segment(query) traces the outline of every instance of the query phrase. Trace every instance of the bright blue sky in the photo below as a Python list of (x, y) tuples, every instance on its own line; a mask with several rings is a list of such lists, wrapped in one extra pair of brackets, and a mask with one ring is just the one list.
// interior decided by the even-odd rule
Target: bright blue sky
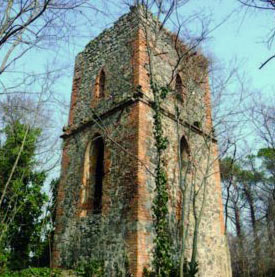
[(233, 13), (224, 24), (213, 33), (213, 38), (207, 46), (207, 52), (211, 52), (220, 62), (231, 63), (229, 62), (236, 58), (240, 61), (240, 69), (245, 72), (252, 81), (251, 85), (258, 89), (264, 89), (268, 90), (273, 88), (275, 92), (275, 61), (271, 62), (261, 70), (258, 69), (262, 62), (273, 54), (274, 46), (271, 50), (267, 49), (267, 45), (263, 41), (266, 39), (271, 27), (275, 28), (275, 12), (266, 12), (258, 10), (248, 10), (243, 8), (240, 10), (236, 0), (228, 0), (226, 1), (212, 1), (212, 12), (217, 23), (221, 22), (225, 18), (232, 12)]
[[(252, 91), (262, 91), (263, 94), (271, 96), (275, 90), (275, 60), (271, 62), (261, 70), (258, 69), (262, 62), (273, 54), (272, 49), (268, 49), (264, 42), (271, 28), (275, 26), (275, 13), (258, 10), (246, 9), (239, 4), (237, 0), (228, 0), (224, 1), (214, 0), (210, 1), (201, 0), (191, 1), (185, 6), (180, 9), (179, 14), (185, 18), (196, 13), (201, 13), (207, 18), (211, 18), (210, 30), (225, 20), (221, 26), (213, 31), (210, 35), (210, 38), (202, 47), (205, 54), (213, 58), (219, 64), (229, 66), (236, 60), (240, 71), (245, 73), (246, 77), (249, 81), (249, 86)], [(126, 11), (125, 7), (120, 8), (112, 9), (112, 15), (104, 18), (101, 14), (96, 17), (92, 16), (94, 20), (90, 30), (91, 36), (96, 35), (106, 26), (110, 26), (113, 20)], [(78, 40), (74, 47), (70, 49), (70, 53), (59, 53), (64, 59), (73, 62), (75, 56), (77, 52), (81, 51), (90, 39), (88, 34), (88, 37)], [(70, 96), (70, 85), (66, 90), (66, 98)], [(191, 24), (186, 27), (196, 29), (196, 27)], [(70, 84), (71, 76), (69, 76), (68, 83)], [(86, 28), (82, 34), (87, 34)]]
[[(269, 90), (274, 89), (275, 83), (274, 73), (275, 71), (275, 60), (261, 70), (258, 69), (262, 62), (273, 54), (272, 48), (270, 51), (264, 42), (270, 29), (275, 26), (275, 13), (257, 10), (247, 10), (241, 7), (237, 0), (228, 0), (224, 1), (218, 0), (207, 1), (203, 0), (191, 0), (189, 3), (180, 9), (179, 13), (184, 19), (196, 13), (201, 14), (211, 19), (210, 29), (216, 26), (226, 19), (224, 23), (210, 34), (210, 38), (202, 47), (205, 54), (211, 57), (220, 64), (229, 65), (232, 61), (237, 59), (239, 65), (239, 69), (246, 73), (247, 77), (251, 79), (251, 88)], [(24, 70), (43, 71), (43, 65), (47, 64), (50, 60), (55, 59), (59, 66), (66, 64), (68, 69), (66, 78), (62, 80), (62, 90), (66, 99), (70, 98), (74, 59), (77, 53), (83, 50), (86, 44), (97, 35), (106, 27), (110, 26), (119, 16), (127, 11), (126, 6), (116, 7), (112, 5), (108, 7), (99, 7), (108, 13), (108, 17), (101, 14), (88, 13), (90, 24), (85, 23), (77, 32), (78, 37), (66, 44), (60, 44), (63, 46), (57, 51), (46, 51), (40, 50), (35, 53), (30, 51), (20, 63)], [(190, 24), (185, 27), (193, 30), (192, 33), (196, 34), (196, 26)], [(16, 71), (19, 67), (19, 62), (15, 67)], [(112, 11), (110, 16), (107, 8)], [(109, 1), (113, 3), (116, 1)]]
[[(257, 10), (246, 9), (240, 6), (238, 0), (214, 0), (210, 1), (200, 0), (191, 0), (188, 4), (180, 9), (179, 13), (181, 17), (186, 18), (196, 13), (202, 15), (211, 20), (210, 29), (225, 21), (221, 26), (213, 31), (210, 35), (210, 39), (202, 45), (203, 52), (208, 56), (212, 57), (215, 63), (228, 67), (237, 60), (238, 69), (245, 74), (246, 78), (249, 82), (245, 86), (261, 97), (274, 97), (275, 85), (275, 59), (268, 64), (261, 70), (258, 69), (262, 62), (273, 54), (274, 47), (270, 50), (264, 42), (271, 28), (275, 26), (275, 13)], [(55, 61), (57, 68), (65, 66), (66, 70), (62, 70), (62, 75), (52, 88), (55, 92), (58, 98), (64, 103), (69, 103), (71, 92), (74, 61), (76, 54), (84, 49), (85, 45), (97, 35), (105, 28), (111, 26), (113, 21), (128, 10), (125, 5), (117, 7), (116, 5), (118, 1), (110, 0), (111, 6), (104, 7), (100, 4), (99, 8), (103, 9), (106, 13), (106, 16), (92, 12), (87, 13), (89, 23), (85, 22), (76, 32), (78, 36), (66, 43), (60, 42), (60, 49), (48, 50), (38, 50), (30, 52), (21, 59), (12, 70), (33, 71), (35, 72), (44, 70), (44, 66)], [(67, 121), (66, 114), (68, 108), (61, 108), (54, 106), (57, 120), (56, 128), (56, 132), (61, 133), (62, 127)], [(19, 75), (6, 73), (1, 76), (3, 82), (8, 80), (13, 83), (13, 78), (17, 80)], [(197, 24), (190, 24), (185, 26), (195, 35), (197, 27)], [(79, 18), (69, 19), (76, 22)], [(102, 3), (101, 1), (94, 1), (96, 7), (96, 3)], [(60, 108), (62, 112), (58, 112)]]

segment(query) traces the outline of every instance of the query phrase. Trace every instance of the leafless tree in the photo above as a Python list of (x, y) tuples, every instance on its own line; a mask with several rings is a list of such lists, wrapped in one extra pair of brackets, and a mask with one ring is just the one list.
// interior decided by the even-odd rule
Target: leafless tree
[(60, 0), (56, 1), (50, 0), (41, 0), (37, 1), (31, 0), (18, 1), (4, 0), (0, 8), (1, 17), (0, 32), (0, 49), (2, 53), (5, 53), (0, 64), (0, 74), (2, 74), (12, 65), (24, 56), (29, 51), (35, 48), (41, 51), (59, 43), (62, 40), (67, 40), (74, 32), (77, 22), (71, 18), (77, 17), (81, 15), (87, 19), (86, 15), (90, 10), (99, 11), (92, 1), (86, 0)]
[[(180, 247), (180, 276), (184, 276), (183, 269), (185, 258), (190, 259), (190, 264), (194, 266), (197, 260), (200, 231), (200, 225), (203, 220), (205, 205), (210, 188), (209, 184), (212, 177), (220, 172), (216, 172), (213, 169), (218, 161), (219, 157), (214, 155), (213, 130), (205, 123), (209, 118), (205, 111), (204, 105), (198, 106), (198, 110), (195, 114), (192, 111), (197, 100), (204, 104), (204, 94), (200, 96), (196, 90), (199, 87), (205, 91), (209, 72), (207, 69), (206, 60), (201, 59), (200, 70), (198, 70), (199, 56), (197, 52), (198, 46), (204, 41), (211, 30), (208, 30), (206, 24), (201, 24), (202, 28), (201, 33), (194, 38), (188, 40), (183, 35), (182, 22), (178, 16), (174, 29), (176, 30), (175, 37), (175, 43), (176, 61), (171, 71), (171, 75), (169, 79), (160, 81), (162, 86), (170, 88), (170, 101), (173, 95), (178, 94), (178, 99), (174, 103), (174, 112), (178, 123), (177, 134), (178, 158), (175, 164), (179, 171), (178, 180), (179, 191), (182, 198), (181, 203), (181, 217), (180, 224), (181, 228)], [(144, 24), (143, 30), (146, 41), (146, 48), (149, 61), (149, 78), (151, 85), (156, 82), (156, 75), (155, 61), (159, 55), (169, 55), (169, 53), (159, 53), (156, 51), (164, 27), (165, 22), (169, 21), (172, 12), (177, 6), (177, 1), (172, 1), (162, 14), (162, 8), (163, 1), (158, 1), (157, 18), (162, 20), (164, 23), (156, 24), (152, 27)], [(201, 131), (201, 137), (196, 147), (188, 147), (183, 150), (183, 143), (181, 139), (182, 125), (182, 118), (191, 124), (185, 134), (187, 141), (194, 140), (193, 133), (194, 127)], [(221, 125), (229, 115), (234, 115), (242, 113), (236, 108), (236, 102), (234, 108), (228, 110), (222, 115), (217, 112), (221, 118), (215, 122), (217, 126)], [(182, 83), (177, 83), (177, 73), (183, 78)], [(184, 51), (182, 49), (182, 40), (186, 43)], [(231, 144), (224, 147), (225, 153)], [(241, 104), (243, 99), (239, 93)], [(199, 16), (195, 19), (199, 20)], [(186, 250), (188, 247), (190, 251)]]
[[(267, 13), (273, 13), (274, 15), (275, 9), (275, 4), (274, 0), (238, 0), (238, 2), (239, 2), (246, 7), (249, 8), (257, 9), (264, 14)], [(266, 42), (269, 48), (271, 48), (273, 44), (275, 36), (275, 29), (274, 25), (271, 25), (271, 29), (270, 26), (267, 26), (267, 28), (270, 28), (270, 31), (268, 31)], [(261, 69), (272, 60), (275, 58), (275, 55), (272, 55), (262, 63), (259, 69)]]
[(275, 135), (275, 107), (274, 98), (271, 96), (266, 99), (260, 99), (262, 98), (254, 99), (256, 98), (253, 99), (251, 107), (249, 117), (250, 115), (251, 119), (252, 128), (254, 128), (255, 132), (264, 143), (265, 146), (274, 149), (275, 147), (275, 143), (274, 139)]

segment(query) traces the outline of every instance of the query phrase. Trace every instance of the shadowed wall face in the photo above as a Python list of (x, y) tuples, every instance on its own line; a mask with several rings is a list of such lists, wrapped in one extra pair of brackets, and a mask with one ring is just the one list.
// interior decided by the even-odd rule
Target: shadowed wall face
[(102, 138), (98, 138), (95, 142), (94, 147), (94, 151), (93, 156), (94, 154), (95, 163), (94, 167), (91, 167), (91, 171), (90, 175), (95, 177), (95, 184), (90, 186), (94, 188), (94, 197), (93, 210), (94, 214), (101, 214), (102, 208), (102, 194), (103, 190), (102, 188), (103, 184), (104, 170), (104, 143)]

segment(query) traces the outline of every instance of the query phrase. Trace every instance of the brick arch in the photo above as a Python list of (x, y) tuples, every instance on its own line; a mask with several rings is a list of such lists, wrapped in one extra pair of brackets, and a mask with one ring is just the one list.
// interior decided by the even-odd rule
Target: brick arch
[(181, 72), (178, 72), (175, 76), (173, 81), (173, 85), (172, 86), (174, 90), (178, 97), (180, 97), (180, 98), (183, 102), (186, 96), (186, 89), (185, 91), (183, 80), (184, 80), (183, 76)]
[[(179, 149), (179, 154), (178, 158), (180, 159), (181, 170), (181, 174), (182, 174), (181, 178), (186, 178), (185, 181), (189, 179), (190, 175), (191, 153), (189, 143), (184, 135), (182, 135), (179, 144), (180, 142)], [(176, 202), (176, 216), (178, 223), (179, 224), (181, 220), (182, 210), (182, 201), (183, 201), (181, 193), (178, 193)]]
[(102, 210), (103, 187), (105, 171), (105, 161), (104, 163), (105, 155), (105, 145), (103, 137), (99, 134), (96, 134), (93, 139), (89, 141), (86, 147), (84, 155), (83, 168), (82, 182), (80, 190), (79, 209), (79, 216), (84, 217), (91, 213), (96, 214), (101, 214)]
[(190, 158), (191, 154), (189, 145), (187, 141), (187, 140), (183, 134), (180, 141), (180, 157), (182, 162), (184, 158), (188, 162), (190, 162)]
[(94, 90), (94, 96), (97, 98), (104, 98), (106, 95), (106, 71), (103, 66), (99, 71), (96, 77), (95, 85)]
[(182, 80), (179, 74), (177, 74), (175, 80), (175, 91), (178, 93), (182, 93), (182, 89), (183, 85)]

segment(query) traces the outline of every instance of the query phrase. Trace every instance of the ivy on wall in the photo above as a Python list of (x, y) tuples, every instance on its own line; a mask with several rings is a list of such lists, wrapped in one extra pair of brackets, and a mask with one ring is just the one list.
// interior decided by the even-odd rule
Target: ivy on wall
[(155, 172), (155, 197), (153, 201), (153, 222), (156, 234), (154, 241), (154, 247), (153, 264), (155, 276), (169, 276), (173, 268), (173, 264), (171, 250), (171, 241), (169, 229), (168, 210), (168, 197), (167, 178), (164, 167), (164, 152), (167, 147), (168, 141), (164, 134), (162, 125), (161, 104), (166, 97), (169, 91), (167, 87), (159, 87), (158, 85), (151, 81), (151, 88), (153, 92), (154, 98), (153, 108), (154, 112), (154, 122), (153, 122), (155, 145), (157, 152), (157, 160)]

